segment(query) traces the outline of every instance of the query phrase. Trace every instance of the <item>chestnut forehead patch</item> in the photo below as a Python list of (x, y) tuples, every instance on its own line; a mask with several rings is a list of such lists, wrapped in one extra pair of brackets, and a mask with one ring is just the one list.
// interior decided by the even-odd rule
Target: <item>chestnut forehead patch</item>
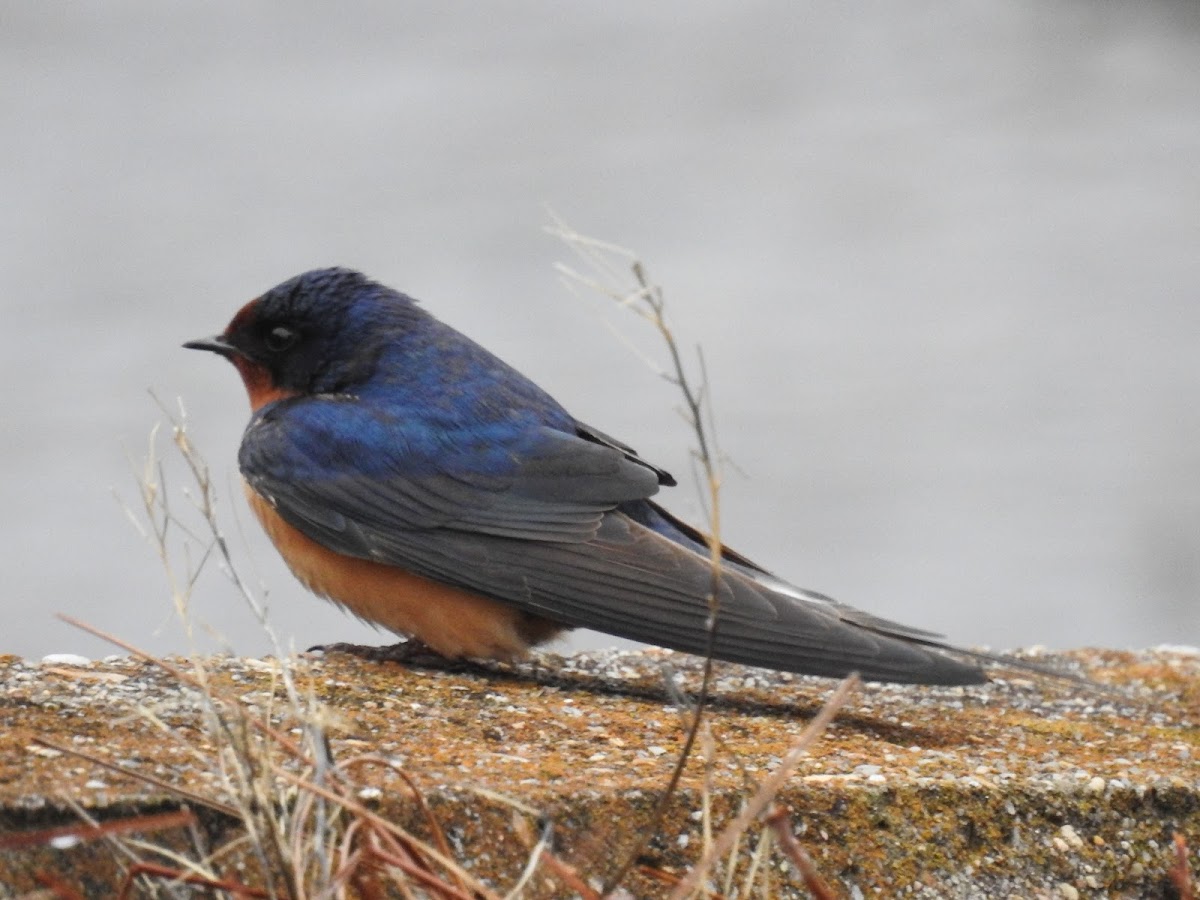
[(227, 337), (250, 324), (257, 317), (257, 313), (260, 302), (260, 298), (256, 298), (244, 304), (230, 321), (225, 332), (225, 336)]

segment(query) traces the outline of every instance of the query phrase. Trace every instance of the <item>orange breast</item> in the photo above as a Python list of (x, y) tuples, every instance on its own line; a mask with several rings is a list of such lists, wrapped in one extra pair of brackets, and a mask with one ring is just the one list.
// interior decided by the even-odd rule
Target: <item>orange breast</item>
[(296, 392), (285, 390), (275, 385), (271, 375), (265, 366), (241, 356), (233, 356), (231, 360), (241, 376), (248, 395), (252, 411), (256, 411), (266, 404), (296, 395)]
[(270, 503), (245, 484), (245, 492), (254, 513), (297, 578), (310, 590), (347, 608), (362, 619), (405, 636), (417, 638), (442, 655), (453, 658), (463, 657), (509, 659), (524, 654), (532, 644), (547, 640), (562, 631), (562, 627), (499, 602), (404, 571), (399, 568), (334, 552), (320, 545), (283, 520)]

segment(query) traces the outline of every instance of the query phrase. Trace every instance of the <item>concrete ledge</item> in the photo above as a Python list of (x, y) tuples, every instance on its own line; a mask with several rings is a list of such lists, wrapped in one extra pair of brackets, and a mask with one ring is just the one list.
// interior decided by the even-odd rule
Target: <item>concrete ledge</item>
[[(849, 896), (977, 897), (1172, 896), (1166, 875), (1173, 832), (1184, 834), (1195, 862), (1200, 844), (1200, 657), (1192, 650), (1132, 652), (1076, 651), (1064, 661), (1121, 690), (1099, 694), (1062, 682), (1009, 677), (981, 687), (944, 689), (866, 685), (853, 697), (781, 792), (798, 836), (825, 879)], [(307, 660), (299, 680), (331, 709), (334, 758), (378, 752), (409, 771), (446, 828), (461, 862), (503, 892), (517, 880), (529, 851), (513, 829), (513, 810), (472, 790), (480, 786), (540, 810), (554, 821), (558, 854), (588, 876), (603, 877), (618, 850), (643, 831), (684, 737), (683, 718), (664, 689), (663, 665), (669, 665), (686, 690), (696, 686), (698, 665), (691, 657), (652, 651), (537, 658), (530, 664), (455, 672), (412, 670), (335, 655)], [(151, 663), (120, 657), (82, 666), (35, 664), (0, 656), (0, 836), (79, 821), (72, 802), (101, 819), (179, 807), (179, 796), (34, 742), (42, 737), (197, 793), (220, 797), (199, 695)], [(699, 854), (705, 793), (717, 830), (779, 761), (832, 689), (832, 682), (720, 664), (709, 718), (715, 742), (692, 760), (670, 813), (644, 855), (647, 866), (680, 874)], [(37, 873), (52, 873), (101, 897), (120, 884), (112, 851), (99, 841), (61, 850), (43, 846), (0, 850), (0, 898), (33, 890)], [(248, 710), (284, 709), (272, 661), (214, 658), (202, 661), (216, 689), (232, 692)], [(377, 811), (420, 830), (420, 817), (399, 777), (386, 768), (363, 768), (363, 796)], [(789, 864), (778, 852), (770, 858), (775, 897), (806, 896)], [(203, 821), (213, 842), (234, 826), (207, 813)], [(665, 892), (651, 879), (629, 882), (636, 897)], [(536, 880), (529, 896), (567, 896), (563, 889)]]

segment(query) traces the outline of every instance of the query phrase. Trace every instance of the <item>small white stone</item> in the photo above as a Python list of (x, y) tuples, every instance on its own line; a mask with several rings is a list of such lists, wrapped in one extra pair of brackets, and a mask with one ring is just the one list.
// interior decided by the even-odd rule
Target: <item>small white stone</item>
[(1194, 657), (1195, 656), (1200, 656), (1200, 647), (1188, 645), (1169, 644), (1163, 643), (1151, 649), (1160, 653)]
[(359, 799), (366, 801), (379, 799), (382, 795), (382, 792), (380, 788), (371, 786), (373, 787), (365, 787), (356, 792)]
[(77, 654), (63, 653), (54, 653), (44, 656), (41, 660), (42, 664), (51, 665), (75, 666), (84, 667), (89, 666), (92, 661), (88, 658)]
[(1059, 833), (1064, 841), (1071, 847), (1075, 849), (1080, 849), (1084, 846), (1084, 842), (1072, 826), (1068, 824), (1062, 826)]
[(1078, 900), (1080, 895), (1077, 889), (1073, 885), (1063, 882), (1058, 884), (1057, 889), (1059, 894), (1066, 900)]

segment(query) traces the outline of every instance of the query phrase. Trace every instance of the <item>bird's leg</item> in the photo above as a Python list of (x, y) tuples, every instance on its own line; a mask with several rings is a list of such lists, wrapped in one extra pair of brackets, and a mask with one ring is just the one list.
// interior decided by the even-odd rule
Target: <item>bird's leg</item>
[(405, 666), (429, 668), (447, 671), (455, 671), (472, 668), (469, 660), (444, 656), (420, 640), (411, 638), (391, 645), (374, 646), (340, 642), (331, 644), (317, 645), (309, 648), (308, 652), (319, 651), (325, 653), (335, 652), (344, 653), (375, 662), (394, 662)]

